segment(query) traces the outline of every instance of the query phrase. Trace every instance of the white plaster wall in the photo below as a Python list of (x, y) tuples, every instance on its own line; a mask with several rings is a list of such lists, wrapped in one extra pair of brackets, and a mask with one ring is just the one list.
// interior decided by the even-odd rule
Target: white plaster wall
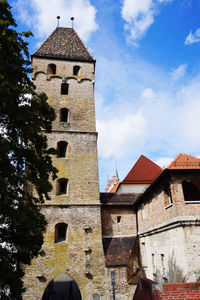
[[(143, 264), (145, 268), (146, 274), (149, 279), (155, 280), (163, 282), (167, 278), (168, 282), (181, 282), (185, 277), (185, 281), (189, 282), (196, 281), (197, 274), (199, 269), (199, 278), (200, 276), (200, 225), (187, 225), (183, 226), (179, 226), (174, 228), (163, 230), (163, 231), (151, 234), (144, 234), (140, 235), (140, 241), (142, 260)], [(143, 254), (142, 247), (142, 243), (145, 243), (146, 255), (146, 262)], [(152, 255), (154, 253), (155, 261), (155, 269), (153, 268)], [(161, 254), (165, 255), (164, 256), (164, 269), (162, 263)], [(155, 276), (156, 273), (157, 279)]]
[(117, 193), (140, 193), (144, 191), (144, 189), (148, 187), (150, 185), (148, 184), (120, 184), (119, 188), (118, 189)]

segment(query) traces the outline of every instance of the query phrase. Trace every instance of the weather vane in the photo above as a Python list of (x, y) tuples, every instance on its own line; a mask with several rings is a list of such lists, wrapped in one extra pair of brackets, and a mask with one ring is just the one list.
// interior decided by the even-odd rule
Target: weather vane
[(74, 17), (71, 17), (72, 24), (72, 28), (73, 30), (73, 25)]
[(57, 27), (59, 27), (59, 22), (60, 16), (57, 16)]

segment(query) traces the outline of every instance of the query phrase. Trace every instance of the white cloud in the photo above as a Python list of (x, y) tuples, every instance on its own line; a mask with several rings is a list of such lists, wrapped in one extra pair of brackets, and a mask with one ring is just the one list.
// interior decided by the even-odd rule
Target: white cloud
[[(140, 66), (136, 64), (134, 70), (130, 69), (128, 64), (123, 66), (118, 59), (118, 64), (114, 61), (102, 64), (111, 72), (107, 76), (117, 82), (116, 86), (119, 90), (115, 87), (111, 88), (113, 80), (109, 86), (107, 78), (101, 78), (96, 82), (101, 81), (100, 90), (97, 83), (98, 94), (101, 94), (96, 97), (97, 125), (97, 130), (99, 133), (98, 143), (100, 159), (118, 159), (119, 165), (124, 165), (128, 166), (128, 160), (136, 160), (142, 154), (156, 161), (159, 157), (165, 167), (179, 152), (184, 152), (192, 155), (199, 154), (200, 144), (199, 134), (200, 122), (199, 114), (200, 108), (200, 75), (187, 81), (187, 85), (183, 86), (174, 80), (161, 70), (152, 68), (146, 66), (140, 62)], [(121, 70), (118, 79), (116, 69)], [(131, 87), (136, 83), (138, 91)], [(145, 86), (149, 80), (150, 89)], [(102, 73), (107, 74), (103, 67)], [(103, 85), (105, 80), (105, 95)], [(130, 83), (130, 78), (135, 78)], [(138, 73), (133, 73), (136, 69)], [(169, 160), (164, 160), (164, 158), (169, 158)], [(107, 92), (111, 89), (110, 94)], [(128, 168), (124, 171), (128, 172)], [(127, 81), (129, 85), (126, 85)]]
[(175, 157), (161, 157), (154, 162), (159, 165), (159, 166), (163, 168), (167, 168), (171, 162), (172, 162)]
[(119, 116), (115, 118), (106, 120), (97, 120), (97, 130), (99, 133), (99, 142), (98, 144), (100, 155), (105, 158), (114, 157), (115, 159), (124, 157), (127, 154), (131, 152), (135, 144), (139, 145), (143, 139), (145, 135), (146, 129), (144, 118), (139, 111), (135, 114), (127, 114), (125, 117)]
[(21, 19), (24, 22), (34, 30), (38, 38), (44, 38), (50, 34), (57, 25), (57, 21), (56, 16), (60, 16), (60, 26), (67, 27), (71, 27), (71, 22), (70, 18), (73, 16), (75, 18), (74, 23), (74, 27), (78, 32), (83, 39), (86, 40), (88, 39), (91, 33), (97, 30), (98, 26), (95, 20), (96, 12), (96, 8), (91, 4), (89, 0), (51, 0), (47, 1), (35, 0), (17, 0), (15, 4)]
[(136, 0), (123, 0), (123, 3), (121, 11), (122, 17), (126, 22), (125, 29), (130, 31), (130, 35), (129, 37), (135, 44), (136, 46), (136, 41), (141, 38), (142, 38), (145, 33), (152, 24), (153, 24), (155, 15), (157, 14), (159, 9), (159, 5), (165, 2), (170, 2), (173, 0), (144, 0), (140, 1)]
[(199, 27), (193, 35), (192, 31), (190, 31), (190, 32), (186, 38), (185, 41), (185, 45), (187, 45), (195, 43), (200, 42), (200, 29)]
[(144, 89), (141, 95), (143, 98), (148, 98), (146, 99), (150, 98), (151, 99), (155, 97), (155, 95), (154, 91), (150, 88), (145, 88), (147, 89)]
[(172, 79), (176, 81), (177, 80), (184, 76), (186, 74), (187, 68), (187, 64), (183, 64), (181, 65), (171, 73)]

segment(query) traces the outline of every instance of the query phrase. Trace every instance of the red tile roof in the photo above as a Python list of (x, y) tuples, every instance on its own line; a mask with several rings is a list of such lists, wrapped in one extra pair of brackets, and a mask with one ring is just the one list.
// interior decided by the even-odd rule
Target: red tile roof
[(182, 153), (180, 153), (172, 162), (167, 168), (170, 169), (200, 169), (200, 159), (193, 156)]
[(131, 170), (122, 182), (123, 183), (151, 183), (159, 176), (163, 169), (143, 155), (142, 154)]
[(112, 188), (109, 192), (110, 193), (115, 193), (117, 190), (120, 184), (120, 182), (117, 182)]

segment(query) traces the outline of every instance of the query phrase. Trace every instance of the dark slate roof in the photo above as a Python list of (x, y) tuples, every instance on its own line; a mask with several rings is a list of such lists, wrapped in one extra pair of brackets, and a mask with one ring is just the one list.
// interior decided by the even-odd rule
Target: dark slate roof
[(134, 236), (130, 237), (117, 237), (107, 238), (103, 238), (103, 244), (104, 252), (106, 259), (106, 266), (123, 266), (127, 265), (128, 261), (133, 249), (136, 238), (137, 237)]
[(32, 56), (35, 57), (51, 58), (60, 59), (65, 59), (79, 61), (89, 61), (93, 62), (95, 61), (77, 34), (74, 29), (71, 28), (57, 27), (53, 32), (47, 39), (40, 47)]
[(103, 205), (132, 205), (134, 204), (136, 200), (140, 195), (139, 193), (115, 194), (117, 193), (100, 193), (100, 200)]

